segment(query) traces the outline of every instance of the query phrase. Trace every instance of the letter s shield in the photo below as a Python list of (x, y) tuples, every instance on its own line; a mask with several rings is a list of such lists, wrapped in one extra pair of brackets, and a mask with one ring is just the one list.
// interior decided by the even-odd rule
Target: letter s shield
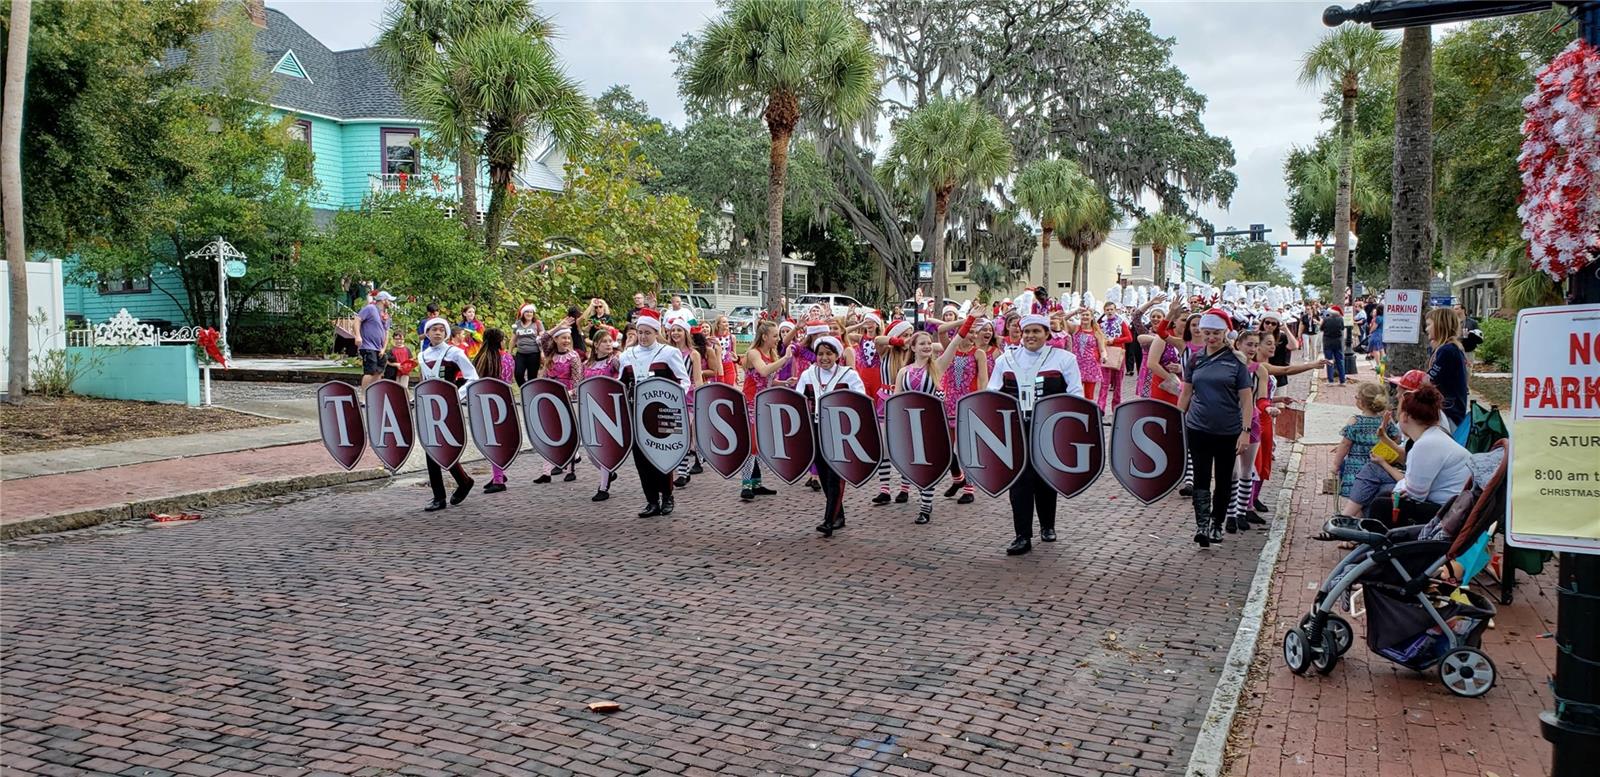
[(1173, 405), (1156, 399), (1134, 399), (1119, 405), (1115, 411), (1110, 445), (1111, 469), (1114, 477), (1129, 493), (1147, 505), (1161, 499), (1182, 480), (1183, 460), (1186, 455), (1182, 413)]

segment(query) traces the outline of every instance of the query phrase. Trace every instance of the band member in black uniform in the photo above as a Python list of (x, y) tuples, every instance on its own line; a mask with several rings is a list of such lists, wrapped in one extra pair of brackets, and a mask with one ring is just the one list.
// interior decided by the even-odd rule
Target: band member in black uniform
[[(622, 382), (626, 385), (631, 399), (636, 382), (651, 377), (664, 377), (681, 382), (688, 382), (690, 377), (681, 353), (677, 348), (660, 342), (661, 321), (658, 313), (649, 309), (642, 309), (635, 320), (638, 342), (623, 351), (619, 358)], [(646, 457), (637, 443), (633, 450), (633, 457), (647, 503), (638, 515), (644, 517), (672, 514), (674, 507), (672, 474), (660, 472)], [(686, 420), (680, 416), (680, 423)]]
[[(1067, 351), (1050, 346), (1047, 342), (1051, 334), (1049, 321), (1044, 315), (1030, 314), (1021, 317), (1022, 343), (1020, 347), (1008, 350), (999, 357), (990, 375), (987, 387), (1017, 396), (1022, 410), (1024, 430), (1029, 429), (1033, 407), (1039, 398), (1062, 393), (1083, 397), (1084, 391), (1076, 357)], [(1029, 461), (1008, 493), (1013, 513), (1015, 539), (1006, 549), (1007, 555), (1019, 555), (1030, 552), (1034, 514), (1038, 517), (1043, 542), (1055, 542), (1056, 492), (1040, 478)]]
[[(447, 342), (450, 326), (446, 319), (435, 317), (425, 322), (423, 331), (428, 345), (417, 355), (422, 381), (438, 378), (453, 382), (460, 388), (479, 377), (471, 361), (461, 349)], [(430, 512), (441, 510), (447, 506), (441, 467), (430, 457), (424, 456), (433, 499), (424, 510)], [(459, 505), (467, 496), (475, 483), (458, 461), (449, 471), (457, 485), (447, 504)]]
[[(816, 355), (816, 362), (804, 370), (797, 382), (796, 389), (807, 396), (812, 408), (813, 432), (819, 436), (815, 448), (821, 452), (820, 425), (817, 421), (816, 404), (823, 394), (836, 390), (850, 390), (865, 394), (864, 384), (855, 369), (843, 365), (840, 360), (844, 347), (837, 337), (826, 335), (817, 339), (811, 346)], [(845, 519), (842, 502), (843, 486), (841, 479), (819, 454), (814, 462), (825, 498), (825, 511), (823, 521), (816, 529), (826, 537), (831, 537), (834, 530), (845, 527)]]

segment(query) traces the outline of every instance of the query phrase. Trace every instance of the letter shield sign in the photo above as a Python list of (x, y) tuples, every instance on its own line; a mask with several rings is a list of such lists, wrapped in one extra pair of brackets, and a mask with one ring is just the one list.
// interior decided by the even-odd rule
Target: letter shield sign
[(757, 455), (766, 468), (786, 483), (793, 484), (806, 474), (815, 456), (815, 441), (809, 407), (804, 396), (790, 387), (774, 386), (763, 390), (756, 395), (754, 407), (755, 411), (756, 445)]
[(414, 444), (413, 416), (409, 398), (404, 388), (398, 382), (391, 380), (378, 380), (370, 384), (365, 390), (366, 406), (366, 427), (369, 444), (373, 452), (391, 473), (398, 471), (409, 456)]
[(725, 478), (730, 478), (739, 473), (751, 453), (751, 432), (742, 392), (731, 385), (713, 381), (694, 390), (694, 438), (703, 463)]
[(689, 451), (686, 411), (686, 391), (676, 380), (662, 377), (652, 377), (638, 383), (635, 388), (634, 419), (636, 444), (650, 464), (663, 473), (672, 473)]
[(319, 428), (325, 448), (339, 465), (348, 471), (353, 469), (361, 457), (365, 447), (365, 430), (358, 404), (356, 387), (341, 381), (329, 381), (318, 388)]
[(460, 405), (457, 387), (450, 381), (435, 378), (423, 381), (415, 388), (417, 437), (425, 455), (441, 467), (448, 469), (456, 464), (465, 450), (466, 425)]
[(583, 380), (578, 386), (578, 432), (580, 442), (592, 461), (608, 472), (615, 472), (626, 459), (632, 446), (632, 425), (630, 421), (626, 387), (619, 380), (605, 376), (595, 376)]
[(997, 496), (1009, 489), (1020, 476), (1027, 464), (1027, 449), (1020, 406), (1016, 397), (993, 389), (973, 393), (961, 398), (957, 406), (956, 454), (968, 482), (992, 497)]
[(1125, 402), (1117, 407), (1114, 415), (1110, 448), (1112, 474), (1128, 492), (1147, 505), (1159, 500), (1181, 482), (1183, 469), (1183, 460), (1186, 455), (1182, 415), (1175, 406), (1156, 399), (1138, 399)]
[(564, 467), (571, 462), (579, 447), (578, 425), (565, 386), (554, 379), (540, 378), (523, 384), (520, 391), (524, 422), (530, 443), (536, 452), (552, 465)]
[(1038, 476), (1062, 497), (1070, 498), (1086, 490), (1101, 474), (1104, 462), (1104, 446), (1101, 429), (1101, 413), (1097, 405), (1085, 398), (1064, 394), (1057, 394), (1038, 400), (1033, 410), (1030, 434), (1030, 459)]
[(502, 469), (507, 468), (516, 457), (521, 445), (521, 438), (515, 411), (515, 391), (509, 384), (498, 379), (486, 378), (470, 382), (464, 390), (468, 425), (474, 444), (487, 460)]
[(862, 393), (846, 390), (835, 390), (824, 393), (817, 402), (819, 431), (818, 438), (819, 449), (816, 454), (845, 481), (857, 488), (874, 477), (882, 458), (883, 448), (872, 399)]
[(907, 481), (922, 489), (932, 488), (947, 474), (953, 454), (950, 433), (943, 403), (934, 395), (918, 391), (894, 393), (885, 403), (884, 442), (889, 460)]

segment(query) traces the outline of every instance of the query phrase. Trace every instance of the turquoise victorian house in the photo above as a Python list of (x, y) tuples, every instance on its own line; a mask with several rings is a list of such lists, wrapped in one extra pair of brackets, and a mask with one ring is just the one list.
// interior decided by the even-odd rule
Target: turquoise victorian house
[[(368, 194), (417, 187), (453, 203), (459, 199), (454, 167), (429, 169), (416, 151), (426, 125), (407, 109), (373, 48), (332, 51), (279, 10), (265, 8), (262, 0), (245, 0), (242, 10), (259, 29), (252, 44), (258, 67), (265, 73), (271, 89), (270, 108), (275, 114), (293, 116), (292, 136), (312, 147), (316, 188), (310, 201), (319, 227), (327, 225), (338, 210), (359, 207)], [(173, 299), (185, 299), (179, 275), (158, 273), (155, 277), (125, 278), (88, 286), (66, 284), (63, 303), (68, 317), (104, 322), (124, 307), (142, 321), (177, 326), (185, 324), (187, 314)], [(565, 156), (552, 144), (524, 160), (516, 180), (517, 188), (562, 191)], [(486, 173), (479, 171), (477, 207), (486, 209), (489, 198)], [(215, 45), (206, 34), (199, 42), (203, 59), (207, 45)]]

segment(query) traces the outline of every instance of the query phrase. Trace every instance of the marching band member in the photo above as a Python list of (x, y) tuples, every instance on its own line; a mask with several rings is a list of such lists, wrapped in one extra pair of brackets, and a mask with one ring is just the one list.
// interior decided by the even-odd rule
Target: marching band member
[[(480, 376), (498, 377), (502, 381), (515, 386), (512, 382), (515, 376), (515, 357), (504, 350), (504, 333), (497, 328), (489, 328), (483, 333), (484, 341), (473, 361), (476, 370)], [(482, 492), (486, 494), (502, 492), (506, 490), (506, 476), (504, 470), (491, 463), (492, 479)]]
[[(849, 390), (864, 393), (864, 385), (855, 369), (840, 364), (840, 356), (845, 348), (838, 339), (829, 335), (822, 335), (812, 345), (817, 361), (802, 373), (796, 387), (811, 399), (814, 431), (821, 430), (817, 422), (816, 403), (822, 395), (835, 390)], [(819, 455), (814, 462), (825, 499), (825, 511), (823, 521), (816, 529), (826, 537), (831, 537), (834, 530), (845, 527), (845, 517), (843, 507), (843, 485), (841, 479)]]
[[(989, 364), (971, 343), (970, 336), (977, 321), (976, 317), (969, 315), (960, 325), (940, 359), (939, 374), (934, 381), (944, 402), (950, 433), (954, 433), (957, 405), (962, 398), (988, 384)], [(958, 461), (952, 456), (950, 470), (952, 481), (943, 494), (945, 498), (954, 497), (959, 492), (958, 504), (968, 504), (974, 502), (974, 487), (967, 482)]]
[(752, 455), (747, 458), (741, 469), (741, 501), (751, 501), (757, 496), (777, 494), (774, 490), (762, 486), (758, 461), (754, 450), (757, 437), (755, 431), (755, 396), (771, 384), (781, 384), (785, 381), (772, 378), (791, 362), (794, 348), (786, 348), (782, 357), (777, 355), (778, 325), (771, 321), (760, 321), (756, 326), (751, 346), (744, 356), (745, 379), (743, 389), (747, 407), (747, 417), (751, 426)]
[[(1123, 356), (1120, 361), (1125, 363), (1128, 355), (1127, 347), (1133, 340), (1133, 332), (1127, 321), (1117, 313), (1118, 307), (1116, 303), (1108, 301), (1103, 306), (1104, 314), (1098, 322), (1099, 328), (1103, 333), (1104, 350), (1107, 358), (1116, 361), (1115, 356), (1119, 353)], [(1124, 363), (1113, 366), (1107, 365), (1103, 370), (1103, 386), (1096, 400), (1103, 412), (1114, 410), (1122, 401), (1122, 388)]]
[[(911, 338), (910, 349), (914, 359), (900, 369), (895, 384), (895, 392), (914, 391), (937, 395), (942, 378), (948, 375), (954, 359), (958, 358), (958, 347), (965, 344), (964, 337), (957, 337), (941, 350), (937, 340), (928, 332), (919, 332)], [(923, 524), (930, 522), (933, 502), (933, 489), (919, 489), (919, 512), (914, 523)], [(950, 496), (962, 488), (963, 482), (958, 467), (953, 467), (956, 478), (951, 488), (944, 496)], [(972, 501), (971, 495), (963, 495), (964, 504)], [(948, 390), (944, 396), (948, 404)], [(972, 359), (970, 350), (966, 358)], [(902, 481), (903, 488), (910, 485)]]
[[(546, 340), (547, 348), (541, 368), (541, 377), (554, 380), (564, 387), (569, 397), (573, 395), (582, 372), (582, 356), (574, 347), (573, 330), (566, 324), (548, 333)], [(542, 484), (551, 482), (551, 475), (561, 473), (562, 468), (546, 462), (542, 475), (534, 479), (534, 483)], [(580, 460), (575, 456), (563, 479), (564, 483), (576, 480), (576, 464)]]
[[(665, 377), (686, 385), (691, 380), (687, 364), (680, 351), (658, 340), (661, 327), (659, 315), (654, 310), (641, 309), (635, 321), (638, 343), (623, 352), (619, 360), (622, 379), (631, 393), (636, 383), (651, 377)], [(638, 515), (642, 518), (663, 515), (670, 515), (674, 509), (672, 476), (659, 471), (650, 463), (639, 446), (634, 445), (633, 456), (647, 503)]]
[[(878, 392), (874, 397), (880, 418), (883, 412), (882, 408), (894, 387), (897, 378), (904, 366), (910, 362), (913, 356), (910, 346), (913, 324), (905, 320), (900, 320), (889, 326), (885, 334), (874, 339), (874, 346), (879, 358), (880, 370), (880, 382)], [(884, 505), (890, 503), (890, 463), (885, 456), (878, 466), (877, 477), (881, 492), (872, 499), (873, 505)], [(900, 490), (892, 499), (899, 504), (909, 501), (909, 484), (902, 476)]]
[[(1049, 319), (1039, 313), (1021, 317), (1022, 346), (1004, 354), (997, 360), (995, 372), (989, 376), (987, 389), (1004, 391), (1019, 397), (1026, 430), (1035, 403), (1042, 397), (1062, 393), (1083, 397), (1084, 393), (1076, 359), (1068, 352), (1049, 346), (1046, 342), (1050, 335)], [(1020, 555), (1031, 551), (1033, 517), (1037, 514), (1043, 542), (1055, 542), (1056, 492), (1041, 480), (1030, 460), (1009, 492), (1016, 538), (1006, 549), (1006, 555)]]
[[(599, 327), (590, 341), (589, 354), (581, 376), (585, 379), (598, 376), (618, 378), (620, 373), (620, 364), (616, 349), (617, 330), (608, 326)], [(609, 488), (613, 474), (603, 469), (599, 461), (595, 459), (594, 464), (600, 471), (600, 481), (596, 494), (590, 499), (597, 502), (609, 499)]]
[[(480, 377), (464, 351), (446, 341), (450, 331), (450, 324), (444, 318), (434, 317), (424, 322), (424, 333), (429, 344), (417, 355), (422, 381), (439, 378), (464, 386)], [(442, 468), (432, 458), (424, 456), (433, 499), (424, 511), (431, 512), (446, 508)], [(448, 504), (457, 506), (468, 496), (475, 482), (458, 462), (449, 469), (456, 485)]]
[[(689, 377), (680, 381), (686, 396), (685, 419), (693, 419), (693, 389), (702, 383), (703, 359), (693, 345), (692, 332), (695, 327), (691, 319), (685, 314), (670, 317), (666, 322), (668, 344), (676, 349), (684, 363), (684, 367)], [(690, 451), (679, 463), (674, 486), (678, 488), (685, 487), (690, 481), (691, 475), (703, 470), (691, 442)]]

